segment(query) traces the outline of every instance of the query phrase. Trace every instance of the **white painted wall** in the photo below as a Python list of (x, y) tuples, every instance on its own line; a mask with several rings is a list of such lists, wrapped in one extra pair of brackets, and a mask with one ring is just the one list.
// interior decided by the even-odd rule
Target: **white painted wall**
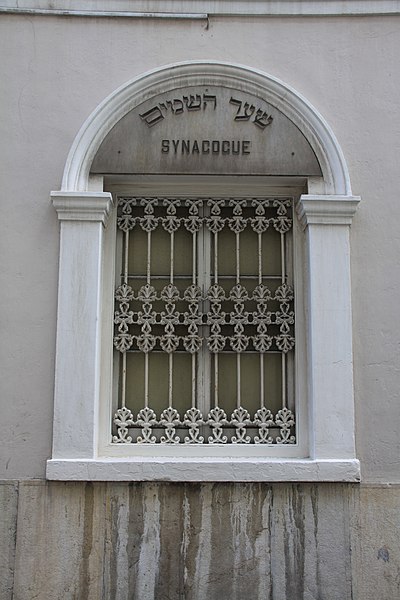
[(357, 452), (361, 462), (364, 481), (400, 481), (400, 406), (397, 398), (400, 385), (399, 358), (400, 321), (397, 308), (400, 289), (398, 214), (398, 172), (400, 141), (400, 112), (398, 108), (400, 34), (400, 17), (250, 18), (211, 18), (207, 30), (203, 21), (104, 19), (0, 15), (1, 82), (0, 93), (1, 118), (0, 159), (2, 217), (1, 222), (0, 312), (2, 324), (1, 359), (0, 478), (44, 477), (45, 463), (51, 452), (59, 230), (56, 213), (49, 200), (49, 190), (59, 189), (67, 152), (81, 124), (103, 98), (130, 78), (164, 64), (193, 59), (212, 59), (244, 64), (270, 73), (298, 90), (321, 112), (336, 134), (349, 166), (353, 192), (364, 199), (352, 225), (352, 258)]

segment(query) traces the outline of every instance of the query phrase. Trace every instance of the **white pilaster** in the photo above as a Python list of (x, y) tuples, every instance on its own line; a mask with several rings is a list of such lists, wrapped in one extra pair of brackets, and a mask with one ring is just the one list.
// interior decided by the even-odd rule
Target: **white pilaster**
[(308, 392), (310, 420), (311, 459), (355, 459), (353, 374), (352, 351), (352, 334), (349, 231), (351, 222), (359, 201), (358, 197), (346, 196), (302, 195), (298, 205), (299, 216), (306, 230), (307, 242), (307, 261), (306, 288), (308, 292), (306, 303), (308, 322)]
[(53, 457), (93, 459), (96, 455), (99, 405), (99, 388), (102, 275), (103, 245), (103, 230), (112, 205), (112, 199), (110, 193), (96, 192), (52, 192), (51, 197), (60, 221), (60, 246), (56, 360), (53, 443)]

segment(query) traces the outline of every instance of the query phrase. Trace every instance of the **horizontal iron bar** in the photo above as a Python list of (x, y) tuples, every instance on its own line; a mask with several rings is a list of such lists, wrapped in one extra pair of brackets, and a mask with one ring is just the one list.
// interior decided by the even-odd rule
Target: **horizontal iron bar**
[[(164, 279), (169, 281), (171, 275), (151, 275), (151, 279)], [(218, 279), (230, 280), (228, 279), (236, 280), (236, 275), (218, 275)], [(263, 275), (261, 279), (269, 279), (273, 280), (275, 279), (279, 280), (283, 277), (280, 275), (275, 276), (271, 275)], [(240, 275), (240, 279), (244, 279), (257, 280), (259, 277), (256, 275)], [(183, 279), (191, 280), (193, 276), (189, 275), (174, 275), (174, 279)], [(128, 275), (128, 279), (141, 279), (146, 280), (146, 275)], [(120, 277), (122, 278), (125, 276), (121, 273)]]
[[(275, 350), (270, 350), (264, 353), (259, 352), (254, 350), (247, 350), (241, 353), (238, 353), (232, 350), (225, 350), (217, 353), (218, 354), (234, 354), (232, 355), (241, 354), (246, 354), (244, 355), (254, 354), (258, 356), (261, 354), (277, 354), (281, 355), (283, 352)], [(143, 355), (146, 353), (138, 349), (134, 349), (130, 348), (132, 349), (126, 350), (126, 353), (133, 353)], [(154, 353), (168, 354), (165, 350), (152, 349), (148, 354), (156, 354)], [(173, 354), (179, 354), (190, 355), (189, 351), (178, 349), (180, 350), (174, 350)], [(210, 351), (210, 354), (216, 354), (214, 353)], [(116, 350), (116, 352), (120, 352)]]

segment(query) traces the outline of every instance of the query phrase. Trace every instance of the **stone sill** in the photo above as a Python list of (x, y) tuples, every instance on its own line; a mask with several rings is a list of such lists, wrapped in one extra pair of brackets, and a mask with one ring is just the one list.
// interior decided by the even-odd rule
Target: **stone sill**
[(357, 459), (325, 459), (321, 460), (301, 459), (275, 460), (239, 459), (210, 459), (200, 458), (196, 459), (146, 458), (141, 457), (125, 459), (94, 459), (90, 460), (72, 459), (52, 459), (47, 461), (47, 479), (69, 481), (156, 481), (179, 482), (333, 482), (360, 482), (360, 465)]

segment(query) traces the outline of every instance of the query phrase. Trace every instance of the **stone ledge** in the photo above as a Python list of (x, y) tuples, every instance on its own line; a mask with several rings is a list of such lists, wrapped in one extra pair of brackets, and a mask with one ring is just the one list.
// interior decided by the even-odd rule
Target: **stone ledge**
[(278, 460), (234, 459), (207, 459), (203, 458), (193, 459), (141, 458), (84, 460), (72, 459), (60, 460), (54, 459), (47, 461), (47, 478), (53, 480), (74, 481), (144, 481), (189, 482), (306, 482), (360, 482), (360, 468), (359, 461), (355, 459), (341, 460), (314, 460), (306, 459)]

